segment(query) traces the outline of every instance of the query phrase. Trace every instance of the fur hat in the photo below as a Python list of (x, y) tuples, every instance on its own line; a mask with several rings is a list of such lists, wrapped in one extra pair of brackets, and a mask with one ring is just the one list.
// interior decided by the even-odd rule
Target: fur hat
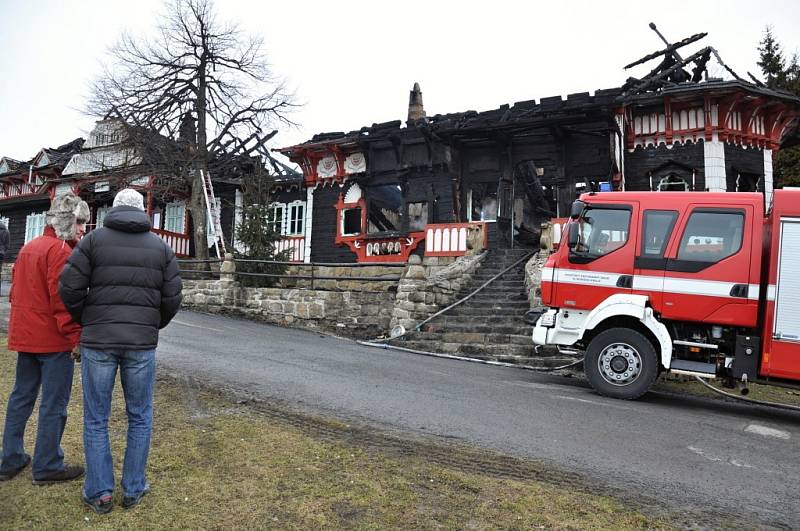
[(113, 202), (113, 207), (122, 206), (127, 206), (136, 208), (140, 210), (144, 211), (144, 204), (142, 195), (136, 190), (129, 188), (127, 188), (119, 191), (116, 195)]
[(89, 220), (90, 214), (89, 208), (86, 202), (72, 192), (58, 195), (51, 201), (50, 209), (46, 214), (46, 224), (54, 229), (57, 238), (67, 241), (75, 240), (77, 236), (75, 224), (77, 220), (81, 220), (85, 223)]

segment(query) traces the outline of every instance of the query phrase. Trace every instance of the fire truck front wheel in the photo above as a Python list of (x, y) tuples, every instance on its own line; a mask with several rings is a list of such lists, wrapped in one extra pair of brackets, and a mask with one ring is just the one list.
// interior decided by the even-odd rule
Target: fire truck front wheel
[(650, 341), (638, 331), (626, 328), (611, 328), (600, 333), (591, 340), (585, 353), (584, 368), (589, 383), (600, 394), (611, 397), (630, 400), (638, 398), (648, 391), (658, 375), (658, 358), (655, 349)]

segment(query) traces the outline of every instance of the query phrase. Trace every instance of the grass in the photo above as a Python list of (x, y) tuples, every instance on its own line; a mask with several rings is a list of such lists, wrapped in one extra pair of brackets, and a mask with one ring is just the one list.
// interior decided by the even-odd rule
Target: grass
[[(119, 505), (121, 495), (117, 491), (113, 513), (97, 516), (80, 503), (81, 482), (43, 487), (32, 486), (29, 468), (12, 481), (0, 484), (0, 529), (166, 529), (388, 529), (669, 529), (669, 522), (633, 510), (611, 497), (594, 494), (588, 489), (475, 472), (432, 462), (424, 451), (387, 453), (343, 437), (315, 437), (296, 422), (287, 421), (214, 392), (200, 390), (175, 380), (159, 379), (156, 389), (154, 432), (148, 474), (153, 490), (138, 507), (124, 511)], [(63, 445), (68, 462), (83, 462), (81, 438), (82, 420), (80, 377), (77, 370)], [(116, 477), (118, 482), (127, 426), (118, 382), (109, 430), (115, 458)], [(13, 386), (13, 369), (16, 356), (0, 345), (0, 423), (5, 419), (5, 399)], [(36, 411), (26, 434), (29, 452), (34, 436)], [(343, 431), (334, 420), (329, 433)], [(446, 450), (457, 461), (458, 449)]]

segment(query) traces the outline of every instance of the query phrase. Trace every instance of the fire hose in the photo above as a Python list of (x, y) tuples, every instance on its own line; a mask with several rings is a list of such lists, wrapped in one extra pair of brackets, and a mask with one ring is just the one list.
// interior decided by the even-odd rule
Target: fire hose
[(753, 399), (737, 395), (723, 391), (711, 385), (703, 379), (697, 376), (694, 377), (704, 386), (714, 392), (729, 398), (753, 404), (795, 411), (800, 411), (800, 406), (797, 406)]

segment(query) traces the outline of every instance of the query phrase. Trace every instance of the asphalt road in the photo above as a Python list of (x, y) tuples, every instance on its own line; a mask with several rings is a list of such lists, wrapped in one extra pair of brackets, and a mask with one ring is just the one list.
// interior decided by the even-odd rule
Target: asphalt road
[(582, 381), (517, 369), (436, 358), (368, 347), (316, 333), (183, 311), (162, 334), (157, 357), (162, 368), (222, 387), (248, 392), (263, 399), (313, 413), (359, 422), (382, 429), (452, 439), (519, 457), (539, 459), (608, 486), (634, 499), (640, 494), (663, 502), (665, 506), (740, 516), (745, 521), (792, 527), (800, 527), (800, 414), (704, 399), (651, 394), (634, 403), (599, 397)]

